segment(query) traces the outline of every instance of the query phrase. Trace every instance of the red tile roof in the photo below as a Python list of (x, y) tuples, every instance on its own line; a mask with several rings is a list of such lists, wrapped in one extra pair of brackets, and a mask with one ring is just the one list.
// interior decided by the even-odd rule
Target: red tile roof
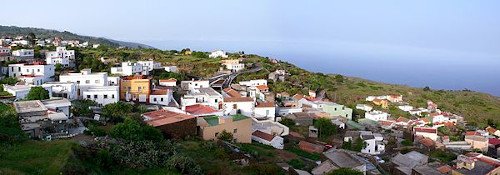
[(224, 91), (224, 92), (231, 97), (241, 97), (240, 93), (239, 93), (235, 90), (230, 88), (226, 88), (222, 90)]
[(433, 128), (422, 128), (418, 127), (413, 129), (417, 132), (434, 133), (437, 133), (437, 129)]
[(151, 91), (151, 95), (167, 95), (168, 91), (168, 89), (155, 89)]
[(304, 141), (300, 141), (299, 144), (299, 148), (305, 151), (310, 152), (322, 153), (324, 149), (324, 146), (315, 144), (308, 142)]
[(186, 106), (185, 111), (193, 115), (209, 114), (212, 113), (217, 112), (217, 110), (209, 106), (198, 104), (194, 104), (196, 105)]
[(452, 168), (448, 165), (443, 165), (445, 166), (438, 167), (437, 170), (438, 171), (443, 174), (448, 174), (451, 170), (452, 172)]
[(267, 85), (258, 85), (260, 86), (256, 86), (256, 88), (262, 91), (263, 90), (268, 90), (269, 89)]
[(434, 145), (434, 141), (432, 139), (426, 138), (425, 137), (421, 139), (420, 138), (419, 143), (420, 143), (425, 146), (428, 147), (432, 147)]
[(393, 124), (395, 122), (391, 121), (378, 121), (379, 124), (383, 126), (389, 126)]
[(408, 122), (409, 120), (409, 119), (402, 117), (400, 117), (395, 121), (400, 122)]
[(169, 78), (171, 79), (162, 79), (158, 81), (160, 82), (176, 82), (178, 81), (174, 78)]
[(500, 139), (496, 138), (490, 138), (489, 140), (489, 144), (491, 144), (495, 146), (500, 145)]
[(256, 131), (252, 133), (252, 135), (263, 139), (269, 141), (273, 141), (271, 140), (275, 137), (273, 135), (266, 133), (263, 132), (259, 130), (256, 130)]
[(146, 123), (150, 125), (155, 127), (174, 123), (190, 119), (196, 118), (195, 116), (179, 113), (174, 112), (162, 109), (163, 110), (154, 111), (142, 114), (145, 117), (149, 119), (145, 121), (147, 122)]
[(226, 97), (228, 98), (224, 98), (224, 102), (252, 102), (254, 101), (253, 98), (249, 97)]
[(475, 131), (468, 131), (464, 134), (467, 135), (481, 135), (481, 134)]
[(258, 102), (256, 106), (258, 108), (273, 107), (275, 107), (275, 105), (273, 101), (268, 101), (264, 102)]

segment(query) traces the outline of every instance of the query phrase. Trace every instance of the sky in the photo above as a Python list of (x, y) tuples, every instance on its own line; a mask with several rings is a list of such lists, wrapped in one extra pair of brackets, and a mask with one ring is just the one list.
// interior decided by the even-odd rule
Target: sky
[[(79, 34), (104, 37), (120, 40), (139, 42), (151, 45), (161, 49), (181, 49), (187, 47), (208, 51), (218, 49), (251, 51), (278, 57), (290, 57), (293, 62), (308, 64), (303, 60), (312, 60), (307, 55), (319, 56), (316, 53), (336, 53), (331, 57), (363, 57), (365, 62), (399, 62), (408, 64), (425, 61), (431, 63), (436, 60), (443, 64), (460, 65), (464, 71), (484, 71), (480, 67), (487, 66), (500, 67), (500, 0), (424, 0), (412, 1), (390, 0), (347, 0), (343, 1), (329, 0), (318, 1), (288, 0), (257, 0), (247, 1), (215, 0), (151, 1), (105, 0), (68, 1), (58, 0), (43, 1), (23, 0), (9, 1), (8, 6), (17, 8), (2, 8), (3, 16), (0, 20), (0, 25), (10, 25), (65, 30)], [(490, 87), (484, 91), (492, 92), (492, 88), (500, 87), (500, 81), (493, 82), (475, 82)], [(339, 72), (357, 76), (365, 76), (355, 69), (350, 72), (343, 71)], [(423, 63), (418, 66), (426, 67)]]

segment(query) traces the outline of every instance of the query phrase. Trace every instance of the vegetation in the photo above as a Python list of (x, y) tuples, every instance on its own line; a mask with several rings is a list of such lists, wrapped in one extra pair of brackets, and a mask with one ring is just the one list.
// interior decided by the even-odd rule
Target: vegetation
[(324, 138), (328, 138), (337, 132), (337, 126), (332, 124), (333, 123), (329, 120), (331, 119), (323, 118), (319, 118), (314, 121), (314, 128), (315, 126), (318, 130), (319, 138), (326, 139)]
[(37, 87), (32, 87), (28, 93), (26, 97), (27, 100), (42, 100), (49, 99), (49, 91), (40, 86), (35, 86)]
[[(7, 144), (9, 144), (18, 143), (23, 141), (28, 138), (27, 137), (24, 132), (24, 131), (21, 130), (19, 122), (17, 116), (17, 114), (12, 106), (7, 105), (3, 103), (0, 103), (0, 147), (7, 146)], [(0, 158), (2, 157), (1, 150), (0, 151)]]
[(70, 103), (72, 103), (71, 113), (72, 112), (74, 116), (83, 117), (92, 117), (93, 112), (89, 107), (93, 106), (97, 106), (97, 104), (96, 102), (92, 100), (85, 99), (83, 100), (74, 100)]
[(72, 153), (72, 148), (75, 144), (70, 141), (61, 140), (59, 141), (44, 142), (40, 141), (28, 141), (9, 146), (2, 146), (0, 153), (0, 174), (59, 174), (67, 163), (68, 159)]
[(431, 152), (430, 153), (430, 157), (436, 159), (437, 159), (442, 162), (447, 163), (452, 161), (456, 159), (458, 157), (455, 154), (447, 151), (441, 150), (436, 150)]
[(347, 168), (338, 168), (340, 169), (336, 169), (326, 174), (329, 175), (363, 175), (363, 173), (362, 172)]
[(366, 147), (366, 142), (364, 142), (361, 138), (357, 138), (354, 142), (350, 141), (348, 142), (344, 142), (342, 146), (342, 150), (343, 149), (354, 151), (355, 151), (359, 152)]
[(133, 141), (148, 140), (158, 141), (163, 140), (163, 136), (161, 132), (156, 128), (133, 119), (129, 117), (125, 119), (125, 121), (114, 126), (111, 131), (110, 134), (112, 137), (127, 140)]
[(406, 140), (401, 141), (401, 144), (404, 146), (412, 146), (413, 144), (414, 143), (410, 140), (404, 139)]
[(231, 142), (233, 141), (233, 137), (232, 133), (228, 132), (225, 130), (223, 130), (218, 136), (217, 138), (220, 140)]

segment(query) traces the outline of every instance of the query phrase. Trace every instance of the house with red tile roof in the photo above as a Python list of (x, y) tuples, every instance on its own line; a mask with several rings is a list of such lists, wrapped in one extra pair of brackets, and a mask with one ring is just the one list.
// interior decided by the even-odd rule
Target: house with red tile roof
[(159, 80), (159, 84), (160, 86), (173, 87), (177, 86), (177, 79), (173, 78), (168, 78), (170, 79), (161, 79)]
[(168, 89), (153, 89), (150, 94), (149, 97), (149, 103), (152, 104), (156, 104), (166, 106), (170, 105), (169, 104), (173, 99), (173, 95), (172, 90)]
[(493, 175), (500, 174), (500, 160), (489, 157), (479, 153), (475, 153), (471, 152), (464, 155), (459, 155), (456, 160), (456, 164), (453, 169), (451, 173), (452, 174), (458, 174), (469, 175), (467, 174), (476, 175)]
[(283, 138), (279, 136), (275, 136), (261, 131), (259, 130), (257, 130), (252, 133), (252, 140), (263, 144), (272, 146), (277, 149), (283, 149), (284, 147), (284, 140)]
[(272, 121), (276, 121), (275, 120), (276, 107), (274, 101), (260, 101), (256, 103), (256, 105), (254, 109), (254, 116), (255, 118), (272, 120)]
[(212, 115), (219, 116), (223, 116), (223, 111), (219, 110), (217, 110), (214, 108), (213, 107), (201, 104), (194, 104), (196, 105), (187, 106), (185, 107), (185, 111), (190, 114), (194, 116), (200, 117), (205, 116), (214, 116)]
[(224, 114), (229, 115), (239, 114), (243, 114), (247, 116), (252, 116), (254, 111), (255, 106), (255, 102), (253, 98), (249, 97), (225, 97), (223, 101), (223, 106)]
[(225, 97), (242, 97), (242, 95), (237, 91), (231, 88), (227, 88), (223, 89), (221, 94)]
[(437, 140), (439, 136), (437, 134), (437, 130), (436, 128), (424, 127), (415, 127), (413, 130), (415, 136), (420, 136), (432, 139), (434, 141), (436, 141)]
[(301, 150), (311, 153), (322, 153), (324, 151), (324, 147), (325, 146), (312, 143), (305, 141), (300, 141), (298, 145)]
[(161, 130), (167, 137), (172, 138), (183, 138), (187, 136), (193, 136), (197, 134), (197, 120), (195, 116), (190, 115), (171, 111), (162, 109), (161, 110), (149, 112), (142, 114), (142, 116), (145, 122), (146, 123)]

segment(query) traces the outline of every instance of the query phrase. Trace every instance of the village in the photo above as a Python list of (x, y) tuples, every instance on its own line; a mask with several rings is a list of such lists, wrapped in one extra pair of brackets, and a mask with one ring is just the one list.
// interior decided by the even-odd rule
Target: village
[[(0, 60), (7, 64), (2, 65), (0, 73), (6, 78), (16, 79), (14, 84), (3, 84), (2, 102), (14, 106), (23, 131), (32, 139), (50, 141), (62, 139), (80, 139), (94, 141), (106, 137), (97, 135), (96, 124), (104, 127), (113, 123), (105, 111), (114, 105), (129, 104), (139, 106), (141, 120), (146, 124), (160, 130), (167, 139), (182, 139), (194, 137), (204, 140), (220, 141), (237, 152), (246, 150), (240, 145), (248, 145), (256, 151), (274, 152), (283, 162), (273, 162), (291, 174), (310, 175), (326, 174), (338, 169), (349, 169), (367, 174), (441, 175), (447, 174), (480, 175), (500, 174), (500, 130), (492, 126), (481, 128), (470, 126), (465, 117), (446, 111), (442, 111), (437, 103), (427, 100), (427, 106), (411, 106), (402, 94), (375, 94), (365, 97), (364, 102), (350, 107), (327, 98), (322, 90), (310, 90), (305, 94), (289, 94), (285, 92), (272, 92), (267, 83), (287, 81), (289, 73), (285, 70), (276, 70), (268, 74), (268, 78), (236, 81), (235, 77), (262, 69), (258, 64), (244, 64), (245, 54), (236, 59), (229, 58), (226, 52), (219, 50), (209, 53), (209, 59), (220, 58), (220, 70), (211, 77), (191, 77), (183, 79), (157, 77), (155, 72), (179, 73), (176, 65), (166, 65), (149, 58), (116, 64), (106, 72), (96, 72), (89, 68), (78, 70), (74, 67), (77, 54), (69, 48), (80, 48), (97, 49), (100, 45), (76, 40), (64, 40), (60, 38), (38, 39), (35, 44), (42, 47), (53, 46), (54, 50), (45, 50), (42, 55), (35, 56), (35, 51), (28, 47), (30, 41), (21, 36), (16, 38), (0, 39)], [(48, 92), (48, 98), (28, 100), (35, 91)], [(76, 106), (90, 101), (91, 105), (77, 108), (90, 111), (90, 116), (75, 112)], [(244, 166), (246, 158), (236, 159)], [(192, 53), (189, 49), (182, 54)]]

